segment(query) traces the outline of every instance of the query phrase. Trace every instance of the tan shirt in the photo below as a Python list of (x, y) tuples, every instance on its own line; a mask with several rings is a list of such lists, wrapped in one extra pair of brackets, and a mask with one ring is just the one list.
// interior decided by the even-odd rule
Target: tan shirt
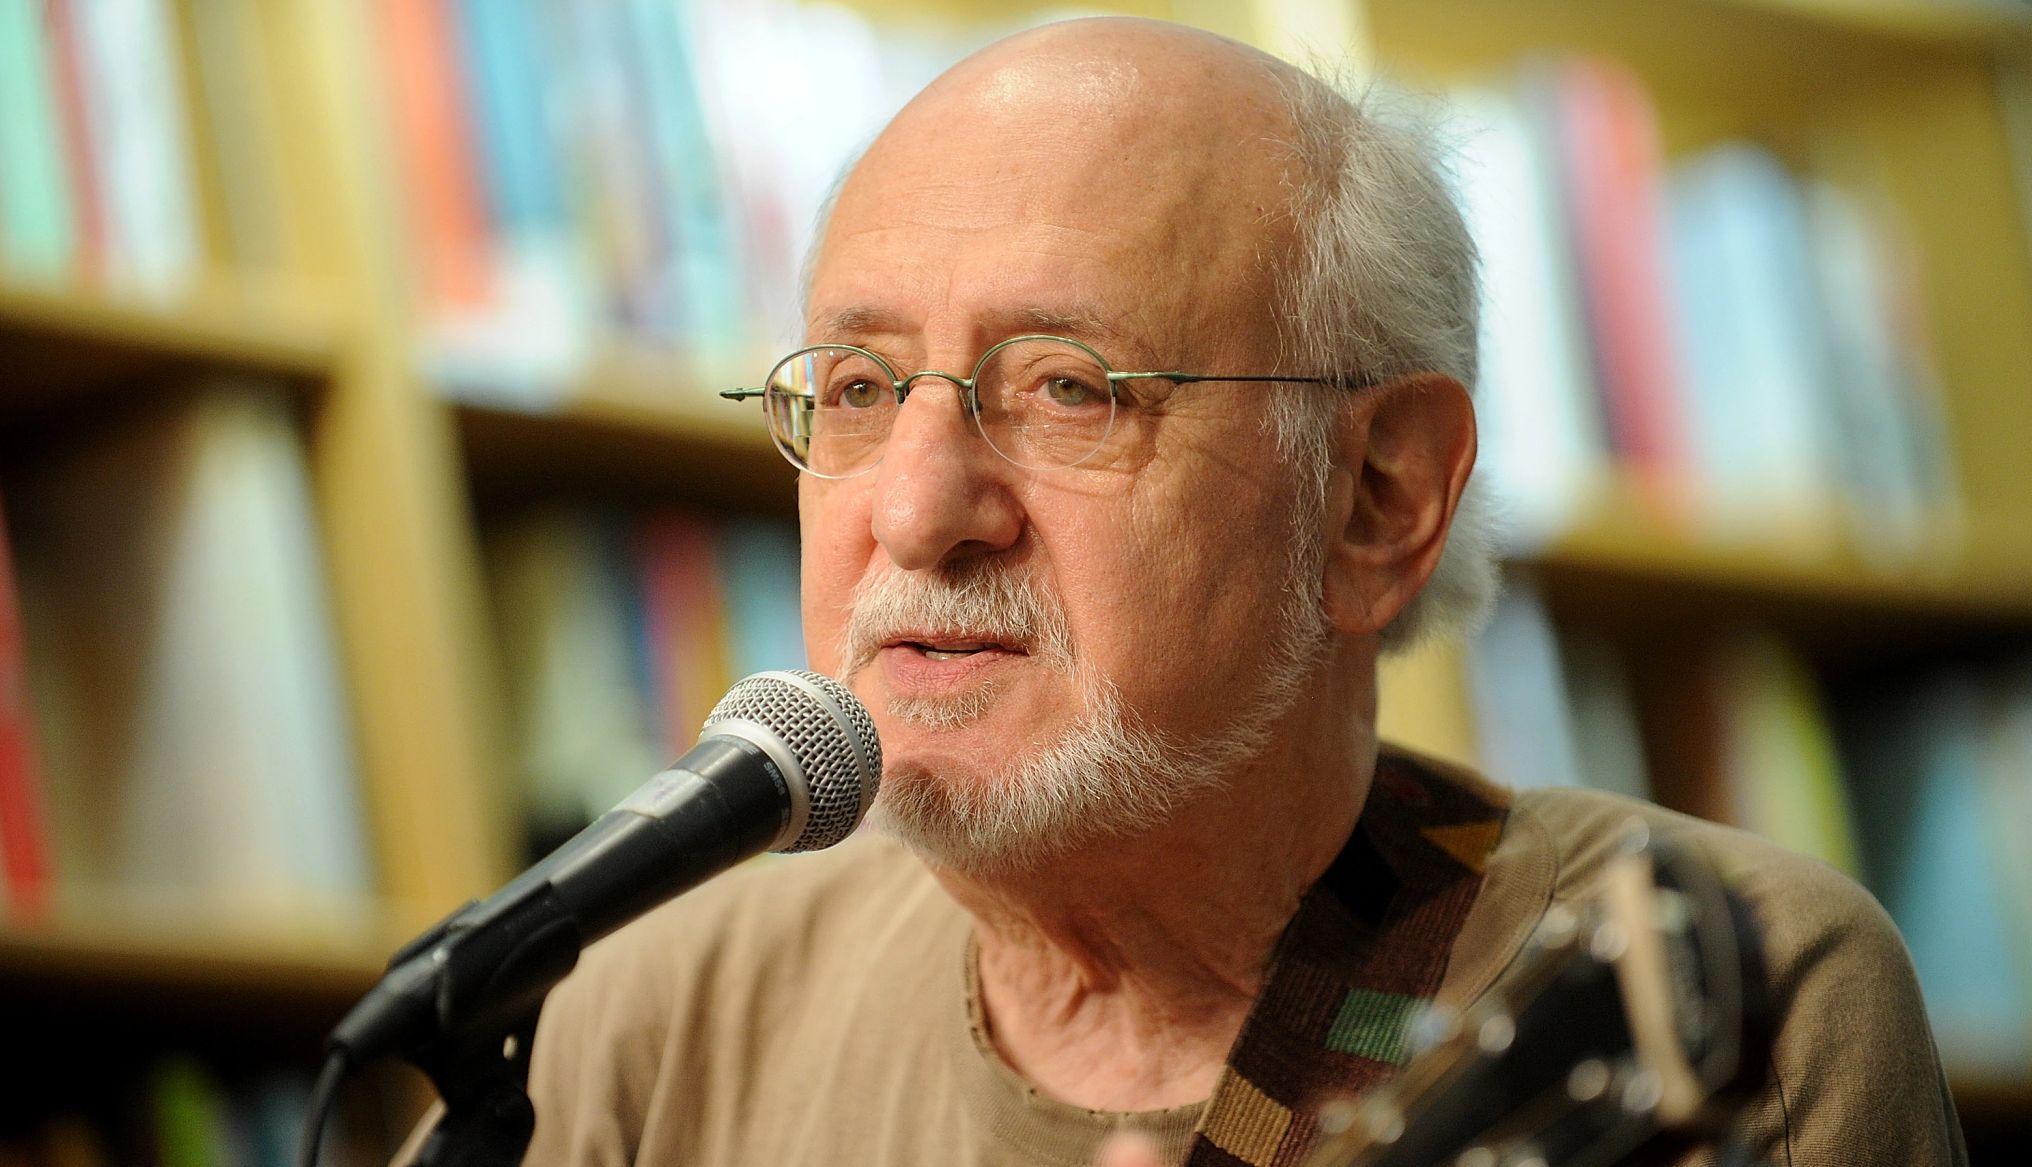
[[(757, 862), (655, 912), (592, 950), (546, 1006), (535, 1046), (531, 1092), (539, 1113), (530, 1164), (773, 1165), (995, 1167), (1023, 1164), (1090, 1167), (1101, 1139), (1118, 1127), (1142, 1128), (1179, 1160), (1201, 1107), (1132, 1115), (1088, 1111), (1039, 1095), (999, 1058), (985, 1037), (972, 988), (970, 922), (914, 858), (890, 841), (868, 836), (825, 853)], [(1622, 823), (1633, 814), (1706, 854), (1754, 905), (1764, 926), (1773, 997), (1783, 1019), (1773, 1055), (1775, 1079), (1744, 1115), (1756, 1149), (1772, 1162), (1800, 1167), (1965, 1163), (1966, 1157), (1905, 948), (1871, 897), (1839, 873), (1746, 835), (1603, 793), (1552, 789), (1519, 794), (1481, 893), (1461, 932), (1438, 999), (1464, 1007), (1495, 984), (1549, 905), (1584, 897)], [(1713, 1156), (1699, 1149), (1679, 1161), (1704, 1164)]]

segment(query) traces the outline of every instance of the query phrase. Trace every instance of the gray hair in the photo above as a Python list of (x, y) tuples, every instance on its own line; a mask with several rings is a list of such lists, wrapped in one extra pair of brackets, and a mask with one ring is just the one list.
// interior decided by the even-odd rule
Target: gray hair
[[(1407, 108), (1383, 113), (1372, 90), (1357, 96), (1311, 75), (1283, 82), (1291, 120), (1297, 189), (1292, 204), (1297, 239), (1280, 279), (1280, 340), (1288, 367), (1308, 374), (1340, 375), (1375, 382), (1419, 372), (1436, 372), (1472, 389), (1476, 383), (1479, 310), (1476, 250), (1447, 182), (1434, 123)], [(1469, 635), (1485, 621), (1498, 587), (1491, 507), (1473, 478), (1456, 510), (1440, 562), (1427, 584), (1382, 632), (1385, 651), (1402, 652), (1432, 637)], [(1271, 396), (1267, 420), (1283, 457), (1301, 472), (1306, 507), (1323, 508), (1332, 455), (1330, 438), (1342, 388), (1298, 388)]]

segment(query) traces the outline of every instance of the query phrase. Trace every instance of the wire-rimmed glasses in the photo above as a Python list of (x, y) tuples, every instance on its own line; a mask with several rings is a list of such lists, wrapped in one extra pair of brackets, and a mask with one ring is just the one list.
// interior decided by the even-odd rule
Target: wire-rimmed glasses
[(1116, 425), (1122, 382), (1153, 379), (1181, 383), (1215, 381), (1329, 382), (1330, 378), (1115, 371), (1091, 346), (1066, 337), (1023, 334), (988, 347), (967, 378), (929, 369), (903, 377), (881, 355), (857, 346), (826, 343), (797, 350), (777, 363), (761, 387), (726, 390), (720, 395), (733, 401), (762, 396), (772, 440), (792, 465), (823, 478), (846, 478), (871, 470), (880, 460), (900, 408), (919, 379), (929, 377), (953, 383), (979, 434), (996, 453), (1014, 464), (1035, 470), (1077, 466), (1098, 454)]

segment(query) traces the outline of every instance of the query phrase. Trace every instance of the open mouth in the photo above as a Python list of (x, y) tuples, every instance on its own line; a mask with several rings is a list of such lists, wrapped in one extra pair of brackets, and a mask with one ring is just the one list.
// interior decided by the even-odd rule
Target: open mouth
[(994, 653), (1021, 655), (1021, 648), (994, 640), (947, 637), (901, 637), (889, 642), (890, 646), (916, 652), (931, 660), (941, 661), (954, 660)]

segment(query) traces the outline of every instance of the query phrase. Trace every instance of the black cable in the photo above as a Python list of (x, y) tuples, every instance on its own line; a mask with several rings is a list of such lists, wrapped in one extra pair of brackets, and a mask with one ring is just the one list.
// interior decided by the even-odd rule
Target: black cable
[(298, 1167), (317, 1167), (324, 1131), (349, 1068), (349, 1060), (342, 1049), (334, 1049), (329, 1055), (311, 1093), (297, 1159)]

